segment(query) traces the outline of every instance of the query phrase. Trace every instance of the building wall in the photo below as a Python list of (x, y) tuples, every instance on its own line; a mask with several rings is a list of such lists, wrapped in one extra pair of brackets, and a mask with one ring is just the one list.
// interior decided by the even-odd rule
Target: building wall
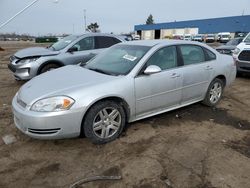
[(146, 31), (142, 31), (142, 34), (141, 39), (146, 40), (154, 39), (154, 37), (155, 31), (153, 30), (144, 30)]
[(161, 39), (166, 38), (170, 38), (176, 35), (182, 35), (189, 34), (194, 35), (198, 34), (198, 28), (181, 28), (177, 29), (162, 29), (161, 32)]
[(234, 33), (238, 31), (245, 32), (250, 32), (250, 15), (247, 15), (243, 16), (238, 16), (219, 18), (207, 19), (199, 20), (185, 21), (175, 22), (163, 23), (148, 25), (135, 25), (135, 31), (142, 30), (140, 31), (151, 30), (162, 30), (190, 28), (198, 28), (200, 34), (216, 33), (223, 32), (227, 32)]

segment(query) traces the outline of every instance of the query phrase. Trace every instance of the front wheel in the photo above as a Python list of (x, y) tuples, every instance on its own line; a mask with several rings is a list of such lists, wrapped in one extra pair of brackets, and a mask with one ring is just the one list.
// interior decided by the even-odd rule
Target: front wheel
[(43, 73), (56, 69), (60, 67), (59, 65), (55, 64), (48, 64), (43, 67), (42, 68), (40, 71), (40, 74)]
[(111, 101), (101, 101), (92, 106), (88, 112), (87, 112), (86, 116), (82, 125), (82, 129), (83, 129), (86, 137), (90, 139), (93, 143), (98, 144), (103, 144), (111, 141), (117, 138), (121, 133), (124, 128), (125, 124), (125, 113), (123, 107), (115, 102)]
[(203, 101), (204, 104), (208, 106), (214, 106), (219, 102), (221, 98), (223, 93), (224, 85), (223, 81), (217, 78), (213, 80), (210, 84), (208, 88), (208, 89), (205, 99)]

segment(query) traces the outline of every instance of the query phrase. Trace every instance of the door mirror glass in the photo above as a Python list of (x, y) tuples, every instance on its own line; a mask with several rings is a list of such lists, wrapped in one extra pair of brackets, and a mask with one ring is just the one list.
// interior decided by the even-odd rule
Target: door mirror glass
[(78, 51), (78, 48), (75, 46), (71, 47), (69, 50), (68, 48), (68, 52), (70, 52), (70, 53)]
[(155, 65), (152, 65), (148, 66), (144, 72), (144, 74), (149, 75), (161, 72), (161, 68)]

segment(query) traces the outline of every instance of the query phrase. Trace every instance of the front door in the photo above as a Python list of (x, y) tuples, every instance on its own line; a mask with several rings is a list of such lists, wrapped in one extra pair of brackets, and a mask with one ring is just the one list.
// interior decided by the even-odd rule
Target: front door
[(136, 113), (138, 118), (162, 111), (169, 108), (173, 107), (179, 104), (181, 100), (181, 94), (182, 74), (179, 69), (177, 63), (177, 55), (175, 46), (171, 46), (169, 47), (165, 47), (160, 49), (152, 55), (145, 65), (145, 68), (151, 65), (155, 65), (161, 68), (161, 72), (149, 75), (142, 74), (138, 75), (135, 79), (135, 85), (136, 107)]
[(99, 53), (102, 49), (95, 49), (95, 42), (94, 37), (86, 37), (82, 39), (74, 44), (73, 47), (76, 47), (78, 50), (74, 52), (67, 52), (65, 53), (63, 59), (66, 61), (64, 62), (68, 62), (71, 64), (85, 63), (86, 62), (92, 58)]

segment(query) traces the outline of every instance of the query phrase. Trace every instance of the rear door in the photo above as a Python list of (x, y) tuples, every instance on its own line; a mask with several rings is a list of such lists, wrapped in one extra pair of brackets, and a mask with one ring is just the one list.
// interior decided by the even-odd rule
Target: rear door
[(207, 58), (207, 53), (203, 47), (196, 45), (188, 45), (184, 44), (186, 45), (179, 45), (178, 47), (180, 55), (182, 58), (183, 62), (182, 73), (183, 71), (182, 96), (182, 103), (187, 103), (203, 99), (204, 96), (207, 90), (209, 83), (210, 83), (213, 72), (214, 65), (214, 61), (208, 61)]
[(181, 94), (182, 74), (178, 67), (176, 46), (171, 46), (169, 47), (165, 47), (155, 52), (149, 59), (145, 64), (144, 69), (151, 65), (155, 65), (161, 68), (162, 70), (161, 72), (149, 75), (143, 74), (143, 70), (141, 71), (142, 73), (135, 78), (135, 84), (136, 106), (136, 110), (137, 118), (143, 117), (148, 115), (146, 114), (152, 114), (170, 108), (179, 104), (181, 100)]

